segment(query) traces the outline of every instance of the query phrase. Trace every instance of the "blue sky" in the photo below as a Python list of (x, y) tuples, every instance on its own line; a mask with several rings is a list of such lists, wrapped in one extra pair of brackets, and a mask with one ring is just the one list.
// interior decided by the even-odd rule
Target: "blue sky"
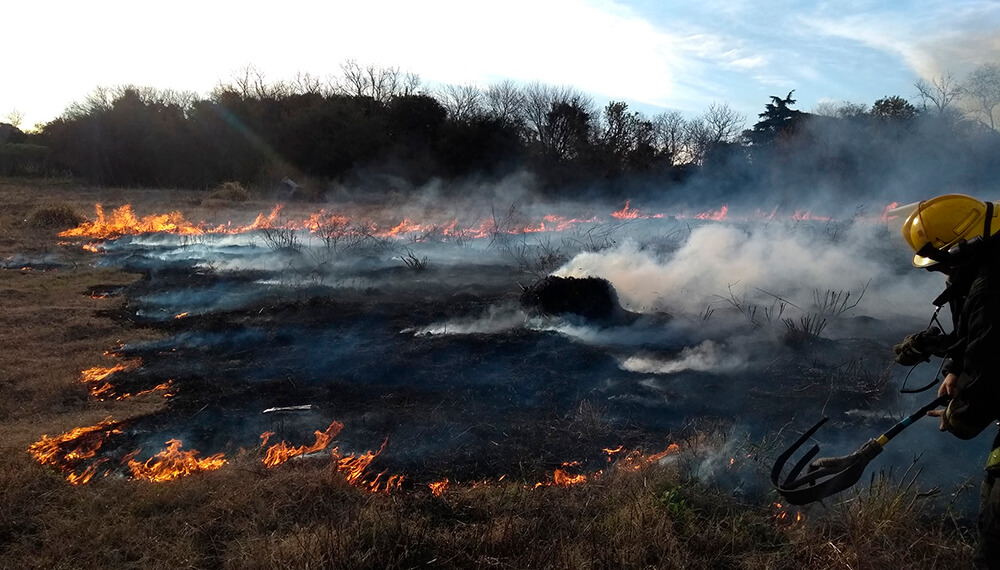
[(177, 0), (170, 2), (36, 0), (3, 7), (0, 121), (13, 109), (24, 114), (23, 127), (50, 120), (98, 86), (129, 84), (193, 91), (202, 95), (250, 64), (271, 80), (289, 79), (298, 71), (324, 78), (339, 74), (339, 63), (352, 58), (363, 64), (393, 66), (419, 74), (427, 87), (442, 83), (486, 85), (503, 79), (574, 86), (591, 94), (600, 106), (614, 98), (650, 115), (665, 109), (677, 109), (693, 117), (713, 103), (728, 103), (753, 122), (771, 94), (783, 96), (793, 89), (800, 109), (809, 110), (823, 100), (868, 103), (888, 94), (915, 99), (914, 81), (950, 72), (960, 79), (980, 62), (1000, 62), (1000, 2), (980, 0), (823, 1), (775, 0), (768, 2), (611, 0), (397, 1), (247, 1)]

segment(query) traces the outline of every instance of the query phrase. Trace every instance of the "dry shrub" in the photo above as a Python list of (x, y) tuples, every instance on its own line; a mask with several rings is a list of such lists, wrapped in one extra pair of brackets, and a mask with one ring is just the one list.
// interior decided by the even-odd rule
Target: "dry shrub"
[(250, 196), (249, 192), (240, 182), (232, 181), (228, 181), (223, 183), (210, 192), (209, 199), (218, 201), (239, 202), (245, 202), (249, 200)]
[(73, 207), (67, 204), (60, 203), (38, 207), (30, 216), (27, 221), (28, 227), (36, 229), (57, 229), (61, 230), (73, 228), (79, 225), (87, 219), (77, 213)]

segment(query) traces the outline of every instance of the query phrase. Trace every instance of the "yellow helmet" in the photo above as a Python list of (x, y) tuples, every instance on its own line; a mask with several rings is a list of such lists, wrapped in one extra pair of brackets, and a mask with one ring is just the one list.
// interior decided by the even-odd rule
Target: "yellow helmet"
[(913, 266), (924, 268), (932, 266), (938, 262), (936, 252), (946, 252), (959, 243), (977, 237), (988, 237), (1000, 230), (1000, 224), (994, 220), (1000, 213), (1000, 207), (994, 207), (993, 203), (984, 202), (965, 195), (951, 194), (939, 196), (908, 207), (913, 208), (903, 223), (902, 230), (903, 237), (915, 253), (912, 262)]

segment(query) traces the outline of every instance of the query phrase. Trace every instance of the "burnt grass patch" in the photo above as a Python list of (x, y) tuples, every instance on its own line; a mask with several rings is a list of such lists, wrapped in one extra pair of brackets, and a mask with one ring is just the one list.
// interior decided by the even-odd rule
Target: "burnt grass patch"
[[(791, 410), (806, 417), (869, 406), (884, 395), (885, 384), (830, 383), (831, 374), (858, 353), (879, 362), (889, 348), (875, 341), (811, 339), (808, 345), (759, 339), (768, 356), (730, 373), (687, 371), (662, 379), (621, 369), (621, 359), (635, 350), (574, 339), (552, 328), (527, 326), (461, 334), (418, 334), (414, 331), (445, 320), (484, 314), (497, 305), (516, 306), (519, 288), (514, 273), (493, 268), (481, 271), (478, 280), (464, 268), (431, 269), (418, 273), (401, 268), (365, 268), (367, 287), (346, 287), (312, 283), (281, 284), (272, 270), (217, 271), (171, 262), (157, 268), (148, 255), (129, 254), (114, 261), (144, 276), (119, 292), (125, 300), (104, 315), (161, 333), (160, 340), (122, 345), (112, 353), (125, 361), (140, 360), (141, 366), (114, 374), (115, 394), (135, 394), (169, 382), (171, 396), (159, 410), (131, 420), (125, 433), (109, 441), (103, 453), (118, 458), (137, 448), (157, 449), (174, 437), (206, 455), (256, 449), (266, 430), (295, 445), (310, 443), (313, 433), (338, 420), (346, 426), (336, 442), (342, 452), (359, 453), (386, 446), (371, 468), (405, 474), (411, 483), (446, 478), (470, 481), (508, 476), (538, 481), (566, 462), (578, 461), (582, 470), (603, 468), (607, 458), (601, 450), (618, 446), (655, 452), (705, 426), (749, 425), (754, 437), (764, 436), (769, 426), (787, 423)], [(577, 326), (660, 326), (668, 320), (657, 316), (609, 320), (579, 316), (587, 296), (574, 295), (577, 308), (568, 318)], [(577, 280), (599, 300), (612, 302), (615, 310), (599, 309), (601, 317), (623, 311), (605, 280)], [(555, 299), (566, 283), (547, 278), (529, 290)], [(662, 357), (677, 356), (681, 349), (650, 345), (644, 351)], [(309, 410), (276, 414), (264, 410), (308, 405)], [(561, 316), (543, 316), (546, 322), (562, 323)]]

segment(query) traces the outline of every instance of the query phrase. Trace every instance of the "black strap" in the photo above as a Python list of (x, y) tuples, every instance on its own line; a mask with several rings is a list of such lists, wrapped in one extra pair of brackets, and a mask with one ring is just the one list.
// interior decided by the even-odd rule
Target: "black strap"
[(986, 201), (986, 215), (984, 225), (983, 239), (988, 240), (991, 236), (991, 225), (993, 214), (994, 204), (990, 201)]

